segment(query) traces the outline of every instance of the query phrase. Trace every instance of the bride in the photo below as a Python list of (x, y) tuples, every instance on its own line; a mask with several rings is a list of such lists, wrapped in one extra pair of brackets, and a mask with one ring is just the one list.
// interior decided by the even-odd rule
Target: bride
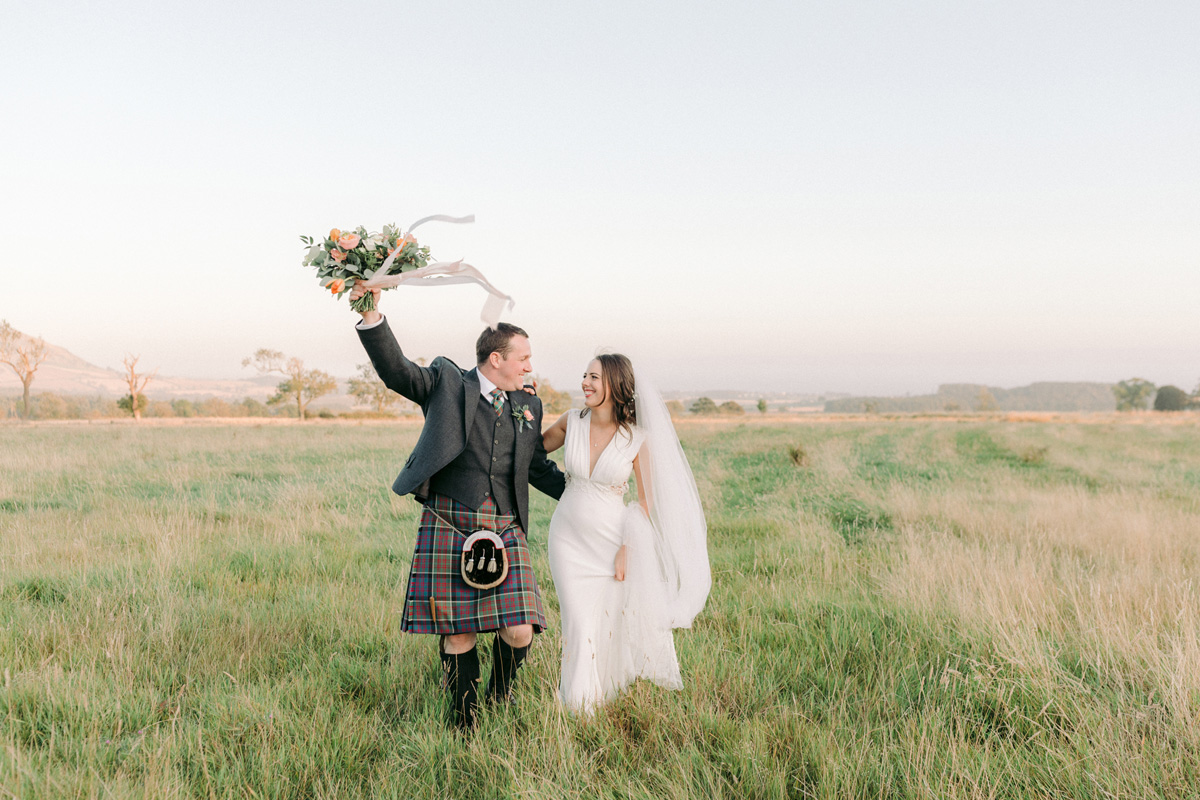
[[(583, 378), (584, 408), (565, 412), (543, 435), (546, 451), (552, 452), (565, 444), (566, 489), (551, 519), (548, 544), (550, 567), (560, 603), (563, 643), (560, 698), (567, 710), (588, 713), (640, 677), (672, 690), (683, 688), (671, 629), (689, 626), (705, 603), (711, 583), (706, 544), (706, 524), (692, 474), (660, 395), (635, 372), (628, 358), (619, 354), (602, 354), (589, 363)], [(626, 506), (624, 500), (631, 471), (636, 479), (637, 501)]]

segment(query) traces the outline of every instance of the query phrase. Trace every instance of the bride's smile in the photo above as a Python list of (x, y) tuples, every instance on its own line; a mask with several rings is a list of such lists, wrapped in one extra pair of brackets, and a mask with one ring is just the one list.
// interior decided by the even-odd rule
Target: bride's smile
[(583, 376), (581, 384), (585, 404), (590, 408), (597, 408), (603, 404), (607, 396), (606, 389), (599, 361), (594, 359), (589, 365)]

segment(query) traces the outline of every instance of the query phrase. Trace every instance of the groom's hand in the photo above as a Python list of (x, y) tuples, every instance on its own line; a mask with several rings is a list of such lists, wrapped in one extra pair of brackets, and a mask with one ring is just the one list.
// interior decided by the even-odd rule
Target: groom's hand
[(369, 292), (373, 294), (375, 309), (368, 311), (359, 312), (361, 315), (364, 323), (371, 324), (376, 322), (380, 319), (381, 315), (378, 309), (380, 298), (380, 288), (367, 288), (363, 286), (361, 282), (356, 281), (351, 289), (349, 299), (352, 301), (356, 300)]

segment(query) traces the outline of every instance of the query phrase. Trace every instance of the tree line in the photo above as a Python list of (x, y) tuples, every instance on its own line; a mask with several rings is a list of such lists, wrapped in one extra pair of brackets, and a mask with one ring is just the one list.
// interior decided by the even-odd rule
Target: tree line
[(1200, 382), (1190, 394), (1179, 387), (1168, 385), (1157, 387), (1151, 382), (1141, 378), (1131, 378), (1114, 385), (1112, 390), (1117, 402), (1117, 411), (1147, 410), (1153, 396), (1152, 408), (1156, 411), (1182, 411), (1192, 409), (1200, 409)]

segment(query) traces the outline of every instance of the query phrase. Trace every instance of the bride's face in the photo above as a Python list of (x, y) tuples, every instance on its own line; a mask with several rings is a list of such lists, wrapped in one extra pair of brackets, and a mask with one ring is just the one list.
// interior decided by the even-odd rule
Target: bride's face
[(603, 405), (608, 399), (608, 389), (604, 380), (601, 362), (597, 359), (590, 362), (583, 376), (581, 386), (584, 396), (585, 406), (589, 408), (597, 408)]

